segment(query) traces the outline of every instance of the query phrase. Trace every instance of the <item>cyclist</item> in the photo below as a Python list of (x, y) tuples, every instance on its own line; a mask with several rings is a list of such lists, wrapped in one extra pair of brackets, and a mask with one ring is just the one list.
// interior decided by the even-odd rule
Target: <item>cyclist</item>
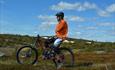
[[(58, 49), (57, 49), (60, 45), (67, 37), (68, 31), (68, 27), (67, 23), (64, 19), (64, 13), (62, 12), (58, 12), (56, 15), (56, 16), (58, 23), (56, 26), (55, 31), (56, 37), (58, 38), (54, 41), (54, 45), (53, 48), (54, 46), (54, 51), (58, 51)], [(60, 56), (58, 56), (57, 59), (58, 61), (59, 59), (57, 69), (61, 68), (61, 67), (63, 64), (62, 58), (60, 61)]]
[(56, 26), (55, 31), (56, 36), (57, 38), (54, 42), (54, 47), (58, 47), (61, 43), (61, 42), (67, 38), (68, 31), (68, 27), (67, 23), (64, 19), (64, 13), (62, 12), (58, 12), (56, 15), (56, 16), (58, 23)]
[[(54, 45), (50, 47), (54, 48), (55, 52), (60, 45), (67, 37), (68, 31), (68, 27), (67, 23), (64, 19), (64, 13), (62, 12), (57, 12), (59, 13), (55, 13), (57, 14), (55, 15), (57, 19), (58, 23), (55, 28), (55, 34), (56, 38), (55, 41), (50, 41), (55, 43), (53, 44)], [(52, 39), (51, 38), (51, 40), (52, 40)], [(48, 39), (48, 41), (49, 41), (49, 40)], [(46, 42), (47, 42), (47, 41), (46, 40)], [(47, 46), (47, 45), (46, 44), (46, 46)]]
[[(58, 23), (55, 28), (55, 34), (56, 38), (53, 44), (53, 46), (51, 46), (54, 50), (54, 51), (58, 53), (58, 48), (63, 41), (67, 38), (68, 31), (68, 27), (67, 23), (64, 19), (64, 13), (62, 12), (57, 12), (59, 13), (55, 13), (57, 14), (55, 15), (58, 22)], [(46, 56), (48, 52), (47, 51), (46, 49), (43, 54), (46, 55), (42, 57), (44, 58), (42, 59), (46, 59), (45, 56)], [(60, 66), (58, 66), (59, 69), (61, 66), (62, 65), (60, 64), (59, 63)], [(58, 56), (57, 61), (59, 58)], [(59, 62), (60, 63), (61, 63), (61, 61)]]

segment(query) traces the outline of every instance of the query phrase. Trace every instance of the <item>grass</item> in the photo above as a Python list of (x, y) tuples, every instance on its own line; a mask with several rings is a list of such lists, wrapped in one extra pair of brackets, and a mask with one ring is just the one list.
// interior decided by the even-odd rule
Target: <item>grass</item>
[[(59, 70), (114, 70), (115, 68), (115, 42), (111, 43), (113, 42), (103, 42), (91, 41), (90, 40), (91, 44), (87, 44), (86, 42), (89, 42), (89, 40), (75, 39), (69, 38), (68, 40), (76, 42), (72, 44), (70, 43), (63, 43), (62, 46), (63, 46), (74, 49), (75, 50), (73, 50), (75, 54), (74, 53), (75, 57), (75, 65), (72, 67), (63, 67)], [(2, 52), (6, 54), (6, 56), (2, 57), (0, 57), (0, 70), (56, 70), (55, 66), (52, 65), (54, 65), (53, 62), (49, 61), (38, 60), (38, 62), (36, 66), (30, 65), (21, 65), (17, 63), (16, 58), (16, 53), (17, 49), (18, 49), (24, 45), (29, 44), (27, 43), (32, 44), (34, 41), (35, 37), (26, 36), (16, 35), (0, 34), (0, 52)], [(104, 53), (96, 53), (93, 51), (104, 51)]]
[[(115, 53), (111, 52), (113, 53), (99, 54), (88, 52), (82, 52), (80, 53), (75, 54), (75, 65), (72, 67), (63, 67), (59, 70), (108, 70), (106, 69), (111, 70), (115, 69), (115, 58), (114, 60), (115, 56), (114, 57)], [(30, 65), (19, 65), (16, 61), (16, 59), (14, 55), (13, 56), (9, 56), (1, 57), (0, 60), (0, 70), (56, 70), (55, 66), (53, 66), (53, 62), (51, 63), (52, 62), (50, 61), (44, 61), (40, 60), (37, 64), (36, 66)], [(48, 65), (50, 62), (51, 64), (49, 65)]]

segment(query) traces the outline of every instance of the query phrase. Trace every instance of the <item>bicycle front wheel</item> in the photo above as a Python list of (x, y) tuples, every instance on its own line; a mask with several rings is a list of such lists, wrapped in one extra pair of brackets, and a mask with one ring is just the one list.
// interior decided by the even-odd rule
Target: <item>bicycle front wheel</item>
[(36, 49), (30, 46), (24, 46), (22, 47), (17, 51), (16, 56), (17, 62), (20, 64), (35, 64), (36, 60), (37, 62), (38, 57), (38, 53)]

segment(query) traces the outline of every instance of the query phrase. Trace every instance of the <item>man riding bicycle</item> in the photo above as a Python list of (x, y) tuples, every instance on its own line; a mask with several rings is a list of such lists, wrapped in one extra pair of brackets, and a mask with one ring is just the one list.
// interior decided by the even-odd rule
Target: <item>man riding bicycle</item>
[[(54, 42), (54, 46), (53, 44), (54, 51), (58, 51), (59, 50), (55, 48), (58, 48), (63, 41), (67, 38), (68, 31), (68, 27), (67, 23), (64, 19), (64, 13), (62, 12), (58, 12), (56, 15), (56, 16), (58, 23), (56, 26), (55, 31), (56, 37), (57, 37), (55, 41)], [(62, 61), (58, 61), (58, 63), (59, 63), (57, 68), (59, 69), (62, 65), (63, 64)], [(58, 56), (58, 58), (59, 58), (59, 57)]]
[[(71, 49), (65, 47), (64, 49), (64, 47), (60, 47), (60, 44), (67, 38), (68, 28), (67, 22), (64, 19), (64, 13), (62, 12), (60, 12), (56, 14), (56, 16), (58, 23), (56, 26), (55, 31), (55, 36), (57, 37), (53, 37), (46, 39), (41, 38), (38, 34), (35, 41), (36, 42), (32, 45), (30, 45), (24, 46), (20, 48), (19, 49), (16, 54), (16, 56), (18, 63), (23, 64), (32, 64), (37, 65), (37, 64), (39, 61), (37, 63), (38, 57), (39, 56), (40, 59), (43, 55), (43, 61), (44, 59), (51, 60), (55, 63), (56, 68), (59, 69), (63, 66), (73, 65), (74, 63), (74, 56), (72, 51), (71, 50)], [(38, 55), (38, 52), (40, 50), (39, 54), (40, 52), (41, 54), (42, 55)], [(39, 48), (41, 47), (41, 49), (37, 49)], [(42, 48), (43, 51), (41, 51)], [(53, 46), (52, 44), (53, 42)]]
[[(64, 13), (63, 12), (59, 12), (55, 15), (57, 19), (58, 22), (58, 24), (56, 25), (56, 28), (55, 28), (55, 36), (56, 36), (56, 39), (53, 40), (53, 46), (50, 47), (53, 48), (53, 49), (55, 52), (59, 53), (58, 49), (61, 43), (67, 38), (67, 33), (68, 33), (68, 25), (67, 25), (67, 22), (64, 20)], [(43, 56), (43, 59), (48, 59), (46, 58), (47, 57), (47, 53), (49, 52), (47, 50), (44, 51), (44, 54), (45, 56)], [(59, 61), (59, 63), (62, 63), (61, 61)], [(61, 66), (57, 67), (60, 68)], [(57, 57), (57, 59), (60, 57)], [(49, 40), (48, 40), (49, 43)], [(46, 43), (47, 46), (47, 43)], [(61, 65), (61, 64), (58, 64)], [(52, 40), (52, 39), (51, 39)], [(47, 41), (46, 41), (47, 42)], [(60, 59), (59, 59), (60, 60)]]

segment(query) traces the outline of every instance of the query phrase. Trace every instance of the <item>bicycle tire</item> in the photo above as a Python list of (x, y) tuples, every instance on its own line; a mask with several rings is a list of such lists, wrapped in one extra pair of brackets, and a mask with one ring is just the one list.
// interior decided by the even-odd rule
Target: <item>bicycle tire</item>
[[(60, 52), (55, 54), (59, 55), (57, 54), (62, 53), (63, 55), (62, 51), (65, 51), (69, 53), (71, 59), (68, 61), (70, 61), (70, 65), (69, 63), (66, 67), (73, 66), (74, 64), (75, 59), (74, 61), (74, 55), (72, 51), (73, 50), (71, 50), (68, 48), (63, 47), (65, 48), (60, 48), (58, 49), (59, 51)], [(53, 63), (54, 61), (56, 68), (58, 65), (57, 63), (54, 58)], [(65, 56), (64, 55), (64, 57), (65, 57)]]
[(19, 48), (16, 54), (16, 58), (18, 63), (21, 64), (23, 64), (20, 59), (19, 56), (21, 55), (18, 55), (22, 52), (20, 51), (23, 50), (25, 48), (29, 48), (34, 51), (35, 55), (35, 56), (34, 60), (29, 64), (33, 64), (32, 65), (36, 63), (38, 58), (38, 53), (37, 49), (36, 49), (31, 46), (24, 46), (20, 48)]

